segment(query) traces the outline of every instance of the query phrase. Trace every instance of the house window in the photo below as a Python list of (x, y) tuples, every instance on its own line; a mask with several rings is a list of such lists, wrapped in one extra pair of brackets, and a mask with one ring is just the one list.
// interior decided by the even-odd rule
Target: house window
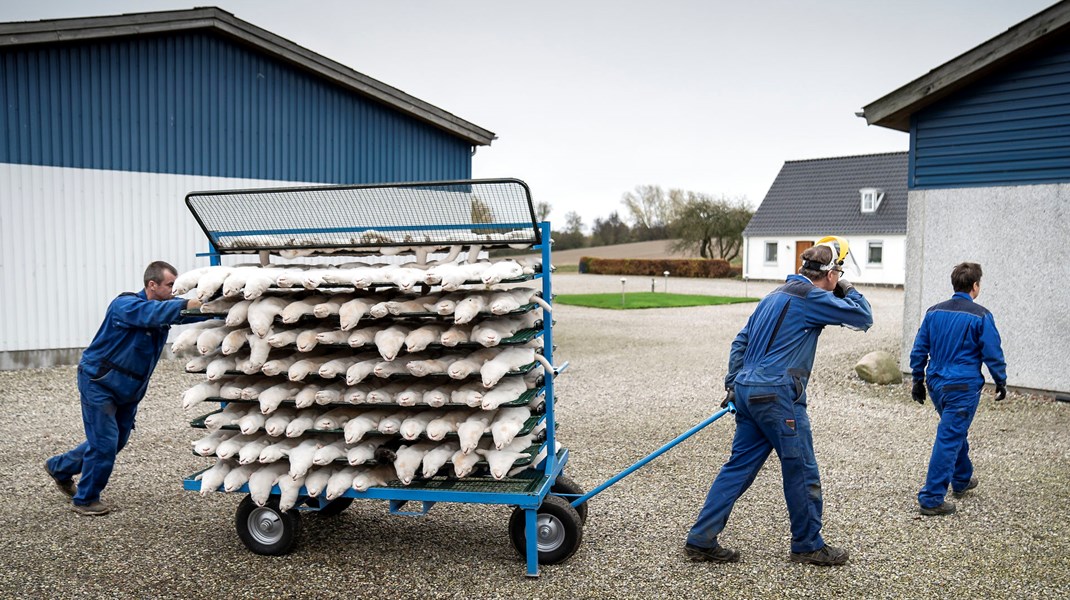
[(883, 242), (877, 241), (868, 242), (868, 265), (882, 265), (883, 246)]
[(778, 248), (778, 244), (775, 242), (767, 242), (765, 245), (765, 262), (773, 264), (777, 263), (778, 257), (777, 252)]
[(884, 191), (876, 188), (864, 188), (859, 190), (861, 199), (861, 213), (871, 213), (876, 212), (884, 196)]

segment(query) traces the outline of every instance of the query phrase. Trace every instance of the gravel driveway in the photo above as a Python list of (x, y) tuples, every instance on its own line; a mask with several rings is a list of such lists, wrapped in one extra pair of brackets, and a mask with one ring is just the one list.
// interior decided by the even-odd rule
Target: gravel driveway
[[(737, 506), (721, 542), (744, 553), (742, 564), (718, 565), (685, 562), (680, 547), (713, 478), (728, 454), (733, 427), (726, 417), (593, 499), (580, 551), (565, 564), (543, 567), (540, 579), (529, 580), (507, 537), (508, 507), (439, 504), (424, 518), (390, 516), (382, 501), (357, 502), (338, 518), (306, 514), (299, 548), (286, 557), (260, 557), (244, 549), (232, 524), (239, 495), (213, 494), (206, 498), (182, 490), (181, 478), (207, 464), (188, 449), (195, 435), (178, 403), (181, 392), (199, 379), (182, 373), (182, 361), (162, 361), (140, 412), (132, 442), (120, 456), (104, 498), (118, 510), (100, 519), (75, 516), (42, 470), (42, 460), (82, 440), (74, 367), (0, 373), (0, 401), (6, 417), (0, 442), (0, 486), (11, 504), (0, 516), (0, 587), (5, 597), (197, 597), (201, 598), (342, 597), (596, 598), (609, 597), (748, 598), (1067, 597), (1070, 583), (1070, 405), (1014, 393), (998, 405), (986, 393), (971, 430), (971, 446), (980, 484), (949, 518), (918, 517), (914, 495), (922, 482), (937, 421), (933, 409), (912, 403), (907, 384), (879, 388), (859, 381), (851, 368), (864, 353), (882, 349), (899, 355), (902, 290), (863, 288), (874, 307), (876, 326), (865, 334), (838, 329), (824, 332), (809, 392), (816, 450), (823, 477), (826, 540), (852, 552), (848, 566), (828, 569), (792, 564), (787, 561), (790, 537), (777, 460), (773, 457)], [(754, 306), (741, 305), (617, 312), (559, 305), (555, 314), (558, 361), (570, 360), (571, 367), (558, 381), (560, 439), (573, 453), (566, 471), (588, 490), (716, 411), (730, 343)], [(761, 296), (775, 284), (673, 279), (668, 284), (672, 292)], [(618, 276), (555, 275), (555, 292), (620, 291)]]

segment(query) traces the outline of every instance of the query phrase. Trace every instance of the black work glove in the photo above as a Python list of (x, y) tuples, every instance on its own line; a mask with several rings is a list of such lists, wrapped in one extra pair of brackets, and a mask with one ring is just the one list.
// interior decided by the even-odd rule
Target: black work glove
[(913, 399), (920, 404), (924, 404), (926, 397), (926, 388), (923, 380), (918, 380), (913, 383), (912, 391), (911, 394)]
[(1005, 399), (1007, 394), (1007, 389), (1005, 384), (996, 384), (996, 392), (995, 401), (1001, 401)]
[(721, 409), (727, 408), (730, 402), (734, 403), (735, 399), (735, 393), (733, 388), (726, 388), (726, 395), (720, 406)]
[(835, 288), (833, 291), (834, 295), (839, 298), (845, 298), (850, 290), (855, 288), (852, 284), (841, 276), (837, 283)]

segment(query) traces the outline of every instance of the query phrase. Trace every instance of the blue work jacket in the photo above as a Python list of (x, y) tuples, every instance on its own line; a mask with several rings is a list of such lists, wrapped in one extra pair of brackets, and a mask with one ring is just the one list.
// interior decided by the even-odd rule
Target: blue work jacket
[(924, 380), (927, 372), (930, 383), (934, 380), (947, 384), (963, 383), (982, 384), (981, 363), (986, 364), (995, 384), (1005, 384), (1007, 378), (1005, 361), (1001, 345), (1001, 340), (992, 315), (987, 309), (976, 303), (968, 293), (956, 292), (951, 299), (937, 304), (929, 308), (917, 333), (909, 359), (914, 382)]
[(114, 299), (109, 306), (102, 324), (91, 343), (83, 352), (79, 366), (93, 381), (113, 393), (117, 403), (139, 402), (146, 392), (149, 379), (155, 368), (167, 340), (171, 325), (187, 321), (180, 314), (187, 304), (187, 299), (148, 300), (144, 290), (137, 293), (125, 293)]
[(726, 387), (733, 387), (736, 383), (754, 385), (777, 385), (794, 383), (804, 389), (813, 365), (818, 337), (826, 325), (840, 325), (864, 331), (872, 325), (872, 311), (868, 302), (860, 292), (852, 288), (843, 299), (838, 298), (832, 293), (817, 287), (805, 276), (795, 274), (788, 276), (786, 283), (764, 297), (733, 342), (731, 348), (728, 373), (725, 379)]

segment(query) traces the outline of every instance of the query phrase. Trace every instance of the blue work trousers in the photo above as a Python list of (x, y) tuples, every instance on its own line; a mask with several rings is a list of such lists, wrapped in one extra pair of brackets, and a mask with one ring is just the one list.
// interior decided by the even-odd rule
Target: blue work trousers
[(943, 504), (949, 485), (956, 490), (962, 490), (967, 486), (973, 474), (973, 466), (969, 456), (968, 431), (979, 404), (981, 385), (972, 383), (945, 385), (933, 381), (929, 390), (931, 400), (940, 418), (930, 460), (925, 484), (918, 494), (919, 505), (924, 508), (932, 508)]
[(59, 480), (70, 480), (74, 475), (81, 474), (73, 501), (77, 505), (87, 505), (99, 500), (101, 492), (105, 487), (112, 472), (117, 454), (126, 444), (133, 429), (138, 402), (121, 403), (116, 401), (113, 394), (102, 386), (92, 381), (83, 369), (79, 368), (77, 377), (86, 441), (69, 451), (51, 458), (46, 462), (49, 469)]
[(800, 394), (794, 385), (766, 386), (753, 386), (737, 384), (735, 388), (736, 400), (736, 427), (731, 456), (715, 478), (695, 524), (689, 532), (687, 543), (708, 549), (717, 545), (717, 537), (725, 527), (734, 503), (750, 486), (772, 450), (776, 450), (781, 462), (784, 492), (789, 514), (792, 536), (791, 551), (797, 553), (813, 552), (825, 546), (820, 533), (823, 506), (819, 473), (813, 449), (811, 430), (806, 408), (805, 390)]

